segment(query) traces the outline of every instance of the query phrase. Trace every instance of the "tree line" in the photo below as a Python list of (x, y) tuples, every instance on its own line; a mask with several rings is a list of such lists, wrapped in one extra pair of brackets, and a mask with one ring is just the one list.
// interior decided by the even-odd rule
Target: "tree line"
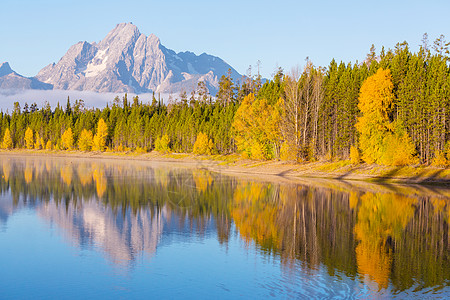
[[(395, 164), (431, 163), (445, 165), (450, 157), (449, 131), (450, 127), (449, 102), (450, 97), (449, 60), (448, 43), (442, 35), (430, 46), (426, 34), (418, 52), (412, 52), (406, 42), (396, 44), (394, 49), (382, 50), (377, 54), (373, 45), (364, 63), (338, 63), (333, 59), (327, 68), (316, 67), (309, 59), (303, 69), (296, 68), (287, 73), (279, 68), (271, 80), (262, 83), (261, 76), (247, 76), (235, 83), (229, 72), (220, 79), (217, 97), (211, 97), (204, 83), (200, 82), (196, 90), (189, 95), (184, 91), (175, 99), (164, 101), (153, 96), (150, 102), (144, 104), (138, 96), (129, 101), (126, 94), (122, 99), (116, 97), (112, 103), (105, 108), (85, 109), (83, 100), (78, 100), (72, 105), (68, 98), (65, 108), (58, 105), (53, 109), (47, 104), (40, 108), (35, 104), (21, 108), (19, 103), (15, 103), (12, 113), (0, 113), (0, 134), (3, 148), (66, 149), (108, 151), (130, 151), (145, 152), (153, 150), (203, 154), (221, 154), (240, 153), (245, 157), (256, 159), (276, 159), (302, 161), (341, 159), (363, 160), (370, 163)], [(381, 70), (390, 72), (385, 77), (386, 81), (371, 81), (371, 91), (380, 90), (376, 83), (387, 84), (389, 98), (377, 97), (366, 89), (366, 93), (373, 96), (364, 96), (361, 88), (365, 82)], [(395, 154), (394, 145), (402, 145), (406, 141), (408, 147), (403, 149), (411, 158), (401, 161), (386, 157)], [(384, 156), (383, 160), (371, 158), (365, 148), (381, 148), (378, 158)], [(363, 101), (369, 102), (378, 98), (381, 104), (365, 111)], [(363, 120), (372, 120), (375, 115), (380, 117), (380, 124), (368, 123)], [(384, 127), (384, 132), (371, 130), (378, 126)]]

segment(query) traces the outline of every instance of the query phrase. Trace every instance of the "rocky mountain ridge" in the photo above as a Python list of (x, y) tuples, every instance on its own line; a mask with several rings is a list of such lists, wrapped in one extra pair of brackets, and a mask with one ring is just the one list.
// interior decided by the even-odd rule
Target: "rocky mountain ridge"
[(138, 28), (131, 23), (120, 23), (98, 43), (80, 42), (70, 47), (66, 54), (56, 63), (49, 64), (40, 71), (35, 77), (29, 78), (24, 77), (11, 70), (8, 63), (4, 63), (0, 69), (0, 88), (9, 89), (54, 89), (120, 93), (120, 92), (143, 93), (151, 92), (164, 93), (179, 93), (184, 91), (188, 93), (196, 88), (199, 81), (204, 81), (210, 92), (213, 96), (218, 90), (220, 77), (231, 70), (231, 77), (235, 80), (241, 79), (241, 75), (223, 60), (218, 57), (206, 54), (196, 55), (191, 52), (176, 52), (163, 46), (158, 37), (152, 34), (147, 36), (139, 32)]

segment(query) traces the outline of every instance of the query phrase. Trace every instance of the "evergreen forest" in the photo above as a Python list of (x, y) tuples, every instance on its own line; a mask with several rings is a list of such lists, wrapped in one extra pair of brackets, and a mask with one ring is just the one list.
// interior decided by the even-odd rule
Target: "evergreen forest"
[(445, 167), (450, 159), (450, 72), (448, 43), (442, 35), (430, 45), (425, 33), (422, 46), (414, 53), (406, 42), (398, 43), (394, 49), (376, 51), (373, 45), (363, 63), (348, 63), (332, 61), (327, 67), (317, 67), (308, 59), (303, 69), (296, 68), (288, 72), (278, 68), (271, 80), (263, 81), (261, 76), (247, 76), (237, 79), (225, 74), (219, 81), (219, 91), (215, 97), (210, 96), (204, 82), (199, 82), (197, 89), (163, 101), (156, 95), (144, 101), (137, 96), (129, 100), (126, 94), (121, 98), (117, 97), (105, 108), (86, 108), (82, 99), (76, 99), (73, 104), (68, 98), (66, 105), (53, 108), (47, 103), (41, 107), (15, 102), (12, 113), (0, 113), (0, 135), (2, 149), (24, 148), (29, 149), (99, 151), (134, 151), (140, 153), (152, 151), (201, 154), (206, 155), (239, 153), (245, 158), (265, 160), (309, 161), (350, 159), (354, 163), (364, 162), (391, 165), (433, 164)]

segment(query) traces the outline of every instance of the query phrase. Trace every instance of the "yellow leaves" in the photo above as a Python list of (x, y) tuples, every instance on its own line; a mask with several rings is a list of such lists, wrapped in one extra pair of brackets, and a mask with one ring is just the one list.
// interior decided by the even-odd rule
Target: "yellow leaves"
[(296, 148), (295, 145), (292, 144), (286, 141), (281, 145), (280, 152), (280, 159), (286, 161), (293, 161), (297, 160), (297, 158), (295, 148)]
[(72, 129), (69, 127), (63, 134), (61, 137), (61, 145), (62, 149), (72, 150), (73, 148), (74, 141)]
[(100, 119), (97, 126), (97, 132), (94, 137), (93, 140), (93, 150), (98, 151), (103, 151), (105, 150), (106, 140), (108, 134), (107, 130), (108, 130), (106, 122), (101, 117)]
[[(233, 128), (236, 133), (236, 142), (238, 149), (243, 155), (257, 159), (271, 159), (273, 155), (270, 150), (272, 146), (279, 143), (280, 136), (279, 125), (281, 118), (281, 101), (279, 101), (273, 106), (269, 105), (265, 99), (255, 99), (254, 94), (250, 94), (244, 98), (236, 113), (232, 124)], [(254, 153), (258, 157), (253, 156)]]
[(34, 149), (39, 150), (44, 148), (45, 147), (45, 143), (43, 138), (40, 137), (39, 133), (36, 133), (36, 137), (34, 147)]
[(78, 148), (82, 151), (90, 151), (92, 147), (93, 143), (93, 136), (92, 131), (84, 129), (83, 129), (79, 137), (78, 142)]
[(351, 162), (353, 165), (357, 165), (359, 164), (361, 159), (360, 154), (358, 148), (352, 145), (350, 148), (350, 158)]
[(6, 128), (3, 139), (2, 146), (3, 149), (11, 149), (13, 145), (13, 143), (10, 130), (8, 129), (10, 128)]
[(166, 153), (170, 151), (170, 147), (169, 146), (170, 140), (167, 134), (166, 134), (161, 137), (162, 138), (157, 138), (157, 140), (155, 142), (155, 150), (164, 153)]
[(48, 150), (52, 150), (52, 142), (49, 140), (48, 140), (45, 146), (45, 149)]
[(33, 149), (34, 143), (34, 136), (33, 131), (29, 126), (25, 132), (25, 136), (24, 139), (26, 148), (29, 149)]
[(390, 70), (384, 70), (380, 68), (377, 73), (367, 78), (361, 87), (360, 92), (358, 107), (363, 114), (358, 120), (355, 126), (360, 134), (360, 147), (362, 151), (362, 158), (369, 164), (374, 163), (399, 166), (399, 165), (414, 164), (417, 160), (414, 158), (415, 150), (414, 144), (406, 132), (398, 122), (390, 122), (388, 117), (394, 98), (392, 80)]
[(439, 167), (446, 167), (448, 163), (447, 159), (444, 152), (440, 150), (436, 150), (434, 154), (434, 159), (433, 157), (432, 165)]
[(375, 74), (366, 79), (361, 87), (360, 92), (358, 107), (363, 114), (371, 113), (376, 111), (381, 112), (382, 117), (386, 119), (392, 103), (394, 99), (392, 78), (391, 73), (389, 69), (385, 70), (381, 68)]
[(211, 139), (208, 139), (208, 136), (204, 133), (200, 132), (197, 137), (196, 141), (193, 148), (193, 153), (196, 154), (205, 155), (203, 154), (209, 155), (213, 154), (214, 150), (214, 144)]
[(60, 171), (61, 177), (63, 181), (66, 185), (70, 185), (72, 182), (73, 170), (71, 165), (67, 164), (68, 165), (62, 166)]
[(392, 260), (392, 252), (386, 242), (390, 239), (400, 239), (402, 233), (414, 214), (414, 206), (418, 199), (416, 199), (394, 194), (370, 193), (366, 193), (361, 197), (359, 201), (355, 199), (350, 199), (351, 207), (356, 208), (356, 202), (359, 202), (359, 207), (357, 217), (357, 222), (355, 229), (356, 238), (360, 242), (356, 248), (356, 256), (359, 273), (367, 275), (378, 284), (379, 289), (388, 287), (390, 273)]
[(384, 141), (384, 145), (383, 154), (380, 161), (383, 164), (393, 166), (399, 166), (416, 164), (418, 161), (418, 159), (414, 157), (415, 152), (415, 148), (413, 143), (411, 139), (407, 133), (400, 129), (398, 129), (393, 133), (389, 133), (385, 136)]
[(99, 168), (95, 168), (95, 169), (92, 176), (94, 180), (95, 181), (97, 194), (99, 198), (102, 198), (107, 188), (107, 181), (105, 176), (104, 171)]
[(258, 160), (265, 160), (267, 157), (267, 151), (263, 145), (257, 141), (254, 141), (252, 145), (251, 146), (251, 158)]

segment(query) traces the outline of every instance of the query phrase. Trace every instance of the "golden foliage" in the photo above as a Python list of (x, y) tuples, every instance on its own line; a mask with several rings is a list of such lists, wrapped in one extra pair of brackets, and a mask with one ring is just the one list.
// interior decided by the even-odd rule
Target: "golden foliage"
[(45, 143), (43, 138), (40, 137), (39, 133), (36, 133), (36, 137), (34, 147), (34, 149), (39, 150), (44, 148), (45, 147)]
[(7, 160), (3, 162), (2, 167), (3, 171), (3, 175), (5, 179), (6, 182), (8, 182), (11, 171), (11, 164), (9, 160)]
[(97, 194), (99, 198), (102, 198), (107, 188), (107, 181), (103, 171), (98, 168), (96, 168), (93, 173), (93, 178), (96, 184), (96, 188)]
[(416, 152), (414, 145), (411, 139), (404, 129), (398, 126), (397, 125), (395, 131), (392, 133), (387, 133), (383, 141), (383, 154), (380, 160), (381, 164), (392, 166), (397, 166), (412, 165), (417, 163), (418, 159), (414, 155)]
[(350, 149), (350, 160), (353, 165), (357, 165), (359, 164), (361, 159), (360, 154), (358, 148), (352, 145)]
[(448, 164), (448, 162), (444, 152), (440, 150), (436, 150), (434, 154), (434, 157), (432, 161), (432, 165), (439, 167), (446, 167)]
[(268, 152), (266, 148), (262, 144), (257, 141), (254, 141), (251, 146), (251, 158), (253, 159), (260, 160), (264, 160), (268, 158)]
[(200, 191), (204, 192), (207, 190), (208, 186), (212, 185), (213, 181), (213, 178), (210, 171), (200, 169), (196, 169), (192, 173), (196, 188)]
[(32, 182), (33, 174), (33, 167), (31, 166), (27, 163), (25, 168), (24, 171), (24, 178), (26, 183), (28, 184)]
[(266, 185), (257, 183), (251, 183), (247, 184), (243, 183), (235, 190), (233, 207), (231, 209), (231, 216), (235, 223), (236, 227), (244, 241), (248, 243), (255, 241), (257, 244), (264, 245), (268, 243), (273, 243), (279, 247), (282, 240), (277, 222), (277, 218), (279, 213), (279, 206), (266, 200), (270, 187)]
[[(244, 157), (251, 157), (257, 159), (270, 159), (274, 157), (270, 147), (279, 146), (281, 135), (279, 130), (279, 126), (281, 119), (281, 114), (282, 98), (273, 107), (264, 99), (256, 99), (253, 94), (248, 94), (243, 100), (235, 115), (232, 126), (236, 134), (236, 143), (238, 151), (242, 153)], [(253, 157), (252, 153), (258, 154), (258, 157)]]
[(72, 129), (69, 127), (70, 128), (66, 129), (61, 137), (61, 148), (64, 150), (71, 150), (73, 149), (74, 141)]
[(296, 146), (291, 144), (286, 141), (284, 141), (281, 146), (280, 151), (280, 159), (286, 161), (293, 161), (297, 159), (296, 154), (295, 147)]
[(63, 181), (66, 185), (70, 185), (72, 182), (73, 171), (72, 166), (68, 164), (63, 167), (61, 167), (60, 173)]
[(194, 143), (193, 152), (194, 154), (205, 155), (211, 155), (212, 153), (210, 146), (210, 142), (212, 143), (212, 147), (213, 145), (212, 140), (209, 140), (207, 134), (200, 132), (197, 136), (196, 142)]
[(13, 143), (10, 130), (8, 129), (10, 128), (6, 128), (3, 139), (2, 146), (3, 149), (11, 149), (13, 145)]
[(52, 150), (52, 142), (49, 140), (48, 140), (45, 147), (46, 150)]
[(88, 168), (87, 164), (83, 163), (78, 165), (77, 172), (78, 177), (82, 185), (85, 186), (92, 182), (93, 176), (91, 168)]
[(78, 148), (82, 151), (90, 151), (92, 147), (93, 143), (93, 135), (91, 130), (89, 130), (83, 129), (79, 137), (78, 142)]
[[(392, 250), (388, 244), (390, 240), (400, 239), (404, 229), (414, 214), (414, 206), (418, 199), (408, 197), (395, 194), (370, 193), (366, 193), (359, 199), (359, 207), (357, 215), (358, 220), (354, 230), (359, 243), (356, 249), (356, 255), (359, 274), (367, 275), (378, 284), (379, 289), (388, 287), (389, 277), (392, 261)], [(352, 200), (354, 206), (356, 200)]]
[(145, 149), (141, 147), (136, 147), (135, 152), (137, 154), (143, 154), (147, 152), (146, 149)]
[(358, 118), (357, 122), (355, 126), (360, 134), (360, 147), (362, 151), (362, 158), (368, 163), (373, 163), (389, 165), (401, 165), (412, 164), (417, 161), (414, 156), (415, 152), (415, 147), (407, 133), (398, 122), (391, 123), (388, 116), (391, 111), (394, 98), (393, 89), (392, 77), (389, 69), (385, 70), (381, 68), (375, 74), (367, 78), (362, 85), (360, 91), (358, 107), (362, 111), (362, 116)]
[(24, 141), (25, 141), (25, 145), (27, 149), (33, 149), (34, 143), (34, 137), (33, 130), (29, 127), (28, 127), (25, 132)]
[(106, 140), (108, 134), (108, 130), (106, 122), (101, 118), (100, 117), (97, 127), (97, 131), (94, 137), (93, 138), (93, 150), (98, 151), (103, 151), (105, 150)]
[(157, 138), (157, 139), (155, 142), (155, 150), (164, 153), (166, 153), (170, 151), (170, 147), (169, 146), (170, 140), (167, 134), (164, 134), (161, 138)]

